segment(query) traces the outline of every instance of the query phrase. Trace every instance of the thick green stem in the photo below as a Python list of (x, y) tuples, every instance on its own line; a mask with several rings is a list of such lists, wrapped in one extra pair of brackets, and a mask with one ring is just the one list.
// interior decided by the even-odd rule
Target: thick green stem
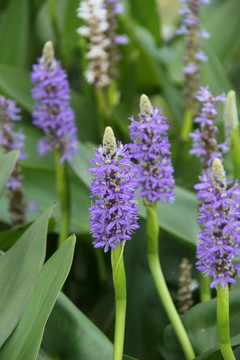
[(211, 290), (209, 285), (210, 285), (211, 278), (209, 277), (204, 277), (202, 273), (201, 272), (199, 276), (200, 284), (200, 296), (201, 302), (205, 302), (211, 300)]
[(176, 309), (171, 297), (164, 278), (160, 263), (158, 249), (158, 241), (159, 227), (157, 215), (157, 202), (152, 204), (146, 204), (147, 212), (146, 228), (147, 238), (147, 250), (148, 260), (152, 276), (160, 298), (171, 323), (177, 336), (183, 350), (186, 359), (191, 360), (195, 358), (195, 354), (185, 329), (183, 325), (180, 317)]
[(236, 360), (232, 350), (230, 340), (229, 317), (229, 295), (228, 284), (227, 284), (225, 289), (223, 289), (219, 284), (217, 287), (217, 320), (218, 336), (220, 349), (224, 360)]
[(69, 234), (70, 209), (69, 188), (67, 174), (66, 164), (64, 163), (60, 163), (61, 154), (59, 152), (55, 152), (56, 177), (56, 186), (58, 194), (60, 201), (60, 227), (58, 243), (59, 248), (62, 244), (67, 238)]
[(117, 250), (111, 249), (111, 256), (113, 276), (113, 281), (115, 292), (115, 324), (114, 345), (113, 360), (122, 360), (123, 354), (124, 339), (125, 327), (126, 305), (126, 281), (124, 265), (123, 256), (124, 244), (119, 246)]

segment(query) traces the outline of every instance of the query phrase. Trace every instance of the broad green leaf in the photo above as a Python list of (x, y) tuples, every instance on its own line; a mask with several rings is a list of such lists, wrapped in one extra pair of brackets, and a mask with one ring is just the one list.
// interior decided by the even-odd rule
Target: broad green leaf
[[(191, 309), (182, 317), (184, 325), (196, 352), (196, 354), (201, 354), (208, 351), (210, 355), (219, 349), (217, 332), (216, 315), (216, 298), (210, 301), (198, 304)], [(230, 332), (232, 345), (240, 344), (240, 335), (239, 324), (240, 318), (239, 307), (240, 305), (239, 290), (233, 290), (229, 292), (230, 324)], [(165, 338), (165, 343), (177, 353), (180, 351), (173, 331), (172, 326), (168, 326), (164, 334)], [(198, 359), (205, 359), (203, 357)]]
[(80, 25), (80, 20), (77, 16), (76, 9), (78, 8), (79, 4), (79, 0), (73, 0), (71, 1), (67, 1), (65, 10), (64, 14), (63, 29), (61, 38), (64, 55), (66, 56), (68, 61), (69, 61), (69, 57), (71, 54), (73, 50), (77, 45), (78, 44), (79, 36), (76, 31), (76, 30)]
[(126, 355), (123, 355), (123, 360), (138, 360), (136, 358)]
[(52, 359), (54, 358), (48, 356), (41, 348), (39, 352), (36, 360), (55, 360), (57, 359)]
[(228, 92), (230, 90), (235, 90), (231, 82), (227, 76), (224, 68), (216, 54), (211, 46), (205, 41), (202, 45), (202, 47), (209, 59), (203, 66), (201, 73), (202, 77), (202, 81), (204, 85), (209, 85), (212, 92), (214, 96), (218, 95), (224, 92)]
[(140, 25), (146, 29), (150, 31), (150, 32), (159, 46), (161, 42), (161, 29), (159, 12), (158, 5), (156, 1), (157, 0), (148, 0), (147, 2), (144, 0), (131, 0), (130, 5), (132, 16), (138, 23)]
[(78, 146), (78, 152), (73, 158), (71, 165), (72, 168), (76, 174), (82, 181), (86, 186), (90, 186), (92, 176), (91, 175), (87, 170), (90, 166), (91, 168), (92, 164), (89, 160), (94, 157), (94, 152), (92, 147), (92, 151), (84, 144), (80, 142)]
[(2, 20), (0, 27), (0, 47), (2, 50), (0, 53), (0, 63), (10, 65), (22, 66), (26, 65), (28, 58), (28, 47), (29, 37), (30, 13), (29, 0), (11, 0), (8, 5), (5, 15)]
[(75, 243), (75, 237), (73, 234), (44, 265), (41, 271), (33, 292), (31, 297), (17, 326), (14, 331), (0, 351), (0, 358), (4, 359), (19, 360), (33, 360), (37, 358), (44, 330), (45, 325), (55, 303), (58, 295), (65, 281), (71, 267)]
[(180, 93), (169, 81), (166, 75), (166, 65), (163, 63), (161, 55), (151, 34), (144, 28), (133, 24), (131, 20), (127, 18), (123, 20), (126, 27), (126, 31), (129, 37), (139, 52), (136, 61), (136, 65), (138, 73), (137, 78), (139, 82), (138, 87), (145, 88), (145, 92), (149, 91), (150, 92), (153, 87), (162, 87), (163, 93), (171, 111), (175, 118), (180, 122), (182, 115), (182, 97)]
[[(11, 228), (7, 230), (3, 231), (0, 232), (0, 249), (3, 251), (5, 251), (9, 249), (20, 237), (31, 225), (33, 223), (27, 223), (29, 224), (19, 226), (14, 228)], [(49, 222), (48, 228), (48, 232), (50, 231), (54, 231), (54, 230), (56, 226), (56, 220), (54, 219), (50, 219)]]
[(60, 293), (58, 299), (46, 325), (42, 345), (43, 350), (50, 356), (62, 360), (68, 359), (75, 360), (112, 360), (112, 355), (113, 347), (111, 343), (101, 331), (79, 310), (74, 305), (64, 294)]
[[(239, 43), (239, 39), (237, 35), (240, 31), (239, 12), (239, 0), (228, 0), (230, 1), (214, 4), (213, 3), (211, 15), (210, 17), (207, 7), (205, 10), (206, 14), (206, 20), (204, 23), (204, 28), (208, 31), (211, 36), (208, 40), (209, 45), (213, 48), (216, 54), (221, 60), (225, 60), (232, 52)], [(223, 24), (227, 24), (227, 26), (223, 28)]]
[(8, 181), (16, 163), (18, 155), (19, 152), (15, 150), (3, 155), (0, 155), (0, 175), (1, 173), (0, 180), (0, 193), (1, 195), (3, 191), (7, 182)]
[[(197, 222), (198, 210), (198, 203), (196, 198), (193, 193), (178, 186), (177, 186), (175, 190), (175, 200), (173, 204), (163, 204), (159, 202), (158, 207), (158, 214), (159, 226), (165, 230), (178, 237), (185, 241), (188, 245), (194, 246), (196, 242), (197, 236), (199, 229)], [(141, 209), (139, 214), (145, 218), (146, 216), (146, 212), (145, 208), (142, 204), (142, 200), (140, 198), (138, 206)]]
[(30, 80), (30, 74), (25, 70), (21, 68), (13, 66), (5, 65), (0, 65), (0, 89), (1, 93), (14, 100), (17, 101), (18, 105), (22, 107), (29, 112), (33, 112), (33, 100), (31, 96), (31, 90), (32, 86)]
[(53, 208), (50, 208), (30, 226), (15, 244), (5, 254), (0, 257), (0, 301), (1, 305), (0, 316), (0, 347), (10, 335), (17, 324), (28, 302), (33, 290), (44, 260), (46, 247), (46, 238), (48, 221)]

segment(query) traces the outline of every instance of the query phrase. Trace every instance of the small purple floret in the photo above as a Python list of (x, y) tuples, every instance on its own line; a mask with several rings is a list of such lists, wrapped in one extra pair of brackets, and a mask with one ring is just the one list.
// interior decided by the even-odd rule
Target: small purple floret
[(193, 121), (200, 124), (200, 130), (198, 129), (194, 130), (190, 135), (193, 140), (193, 144), (192, 148), (189, 153), (196, 156), (201, 158), (201, 162), (204, 170), (205, 171), (209, 168), (212, 162), (216, 158), (222, 159), (222, 154), (227, 152), (228, 148), (226, 142), (218, 145), (217, 140), (218, 130), (216, 126), (212, 125), (217, 115), (216, 104), (217, 101), (224, 102), (225, 100), (225, 94), (222, 94), (214, 98), (210, 91), (208, 86), (205, 87), (201, 87), (196, 96), (199, 102), (203, 102), (202, 107), (200, 114)]
[(152, 115), (142, 116), (139, 114), (140, 121), (135, 121), (133, 116), (130, 117), (131, 122), (130, 129), (130, 135), (132, 142), (129, 146), (130, 151), (136, 163), (134, 167), (137, 185), (140, 190), (138, 196), (146, 198), (148, 202), (152, 203), (158, 201), (164, 202), (165, 200), (169, 203), (174, 202), (174, 195), (173, 190), (175, 186), (173, 175), (173, 169), (170, 156), (171, 154), (167, 131), (169, 127), (166, 123), (166, 117), (161, 116), (162, 110), (155, 107)]
[(135, 181), (131, 170), (132, 168), (131, 157), (127, 150), (127, 145), (123, 146), (119, 141), (115, 154), (108, 156), (103, 150), (103, 148), (100, 144), (99, 148), (94, 150), (96, 157), (90, 161), (96, 166), (88, 169), (94, 176), (90, 188), (92, 192), (91, 197), (96, 197), (96, 202), (91, 204), (90, 211), (91, 232), (95, 240), (93, 244), (95, 248), (103, 247), (106, 253), (109, 248), (117, 249), (117, 245), (121, 244), (126, 240), (130, 240), (132, 232), (139, 227), (137, 223), (137, 218), (136, 214), (138, 209), (134, 200), (135, 193), (134, 190)]
[(199, 177), (200, 181), (195, 187), (198, 191), (197, 198), (201, 200), (201, 204), (199, 208), (199, 217), (198, 221), (203, 229), (198, 233), (199, 240), (197, 247), (197, 256), (199, 260), (196, 264), (198, 270), (203, 271), (206, 276), (213, 276), (213, 280), (210, 285), (211, 289), (219, 284), (224, 289), (227, 283), (235, 283), (234, 275), (237, 271), (237, 276), (240, 277), (240, 265), (232, 263), (233, 259), (240, 255), (240, 208), (239, 204), (240, 198), (240, 192), (237, 180), (231, 188), (220, 191), (215, 188), (209, 173)]
[(44, 58), (43, 56), (38, 60), (38, 64), (33, 65), (33, 70), (31, 74), (31, 79), (35, 86), (32, 90), (33, 97), (36, 102), (33, 114), (33, 124), (44, 131), (45, 135), (40, 141), (38, 147), (40, 157), (49, 151), (59, 151), (61, 155), (61, 162), (67, 161), (71, 161), (72, 155), (76, 154), (77, 150), (78, 142), (76, 133), (77, 131), (74, 120), (75, 116), (73, 111), (70, 107), (70, 89), (68, 84), (66, 71), (61, 66), (59, 61), (57, 61), (53, 58), (52, 63), (53, 65), (48, 67), (44, 62)]

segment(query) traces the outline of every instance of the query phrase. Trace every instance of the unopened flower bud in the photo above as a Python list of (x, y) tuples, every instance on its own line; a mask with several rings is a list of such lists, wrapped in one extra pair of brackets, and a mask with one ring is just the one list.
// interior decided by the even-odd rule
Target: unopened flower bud
[(142, 116), (153, 115), (153, 108), (151, 103), (148, 97), (146, 96), (148, 95), (142, 94), (140, 98), (140, 112)]
[(220, 192), (226, 189), (226, 178), (224, 169), (220, 159), (216, 158), (215, 158), (212, 163), (211, 167), (212, 175), (211, 179), (213, 184), (217, 191), (218, 190)]

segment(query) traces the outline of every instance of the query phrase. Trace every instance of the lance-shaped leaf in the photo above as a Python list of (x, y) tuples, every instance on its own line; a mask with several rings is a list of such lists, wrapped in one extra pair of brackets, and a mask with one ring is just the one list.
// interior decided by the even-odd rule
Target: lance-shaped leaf
[(19, 322), (14, 331), (0, 351), (0, 359), (23, 360), (33, 360), (37, 358), (46, 322), (51, 312), (61, 288), (62, 288), (70, 269), (72, 261), (75, 243), (75, 237), (73, 234), (44, 265), (42, 269), (31, 297)]
[(44, 334), (42, 345), (43, 350), (51, 357), (63, 360), (67, 359), (76, 360), (112, 360), (113, 347), (111, 342), (107, 338), (81, 311), (74, 306), (74, 305), (64, 294), (60, 293), (55, 306), (47, 323)]
[(48, 221), (53, 208), (51, 206), (42, 216), (37, 219), (8, 251), (0, 257), (0, 328), (0, 348), (12, 332), (19, 321), (32, 293), (42, 266), (45, 257), (46, 239)]
[(18, 154), (19, 152), (15, 150), (0, 156), (0, 175), (1, 173), (0, 180), (0, 194), (2, 193), (9, 178), (14, 168), (15, 164), (17, 160)]

